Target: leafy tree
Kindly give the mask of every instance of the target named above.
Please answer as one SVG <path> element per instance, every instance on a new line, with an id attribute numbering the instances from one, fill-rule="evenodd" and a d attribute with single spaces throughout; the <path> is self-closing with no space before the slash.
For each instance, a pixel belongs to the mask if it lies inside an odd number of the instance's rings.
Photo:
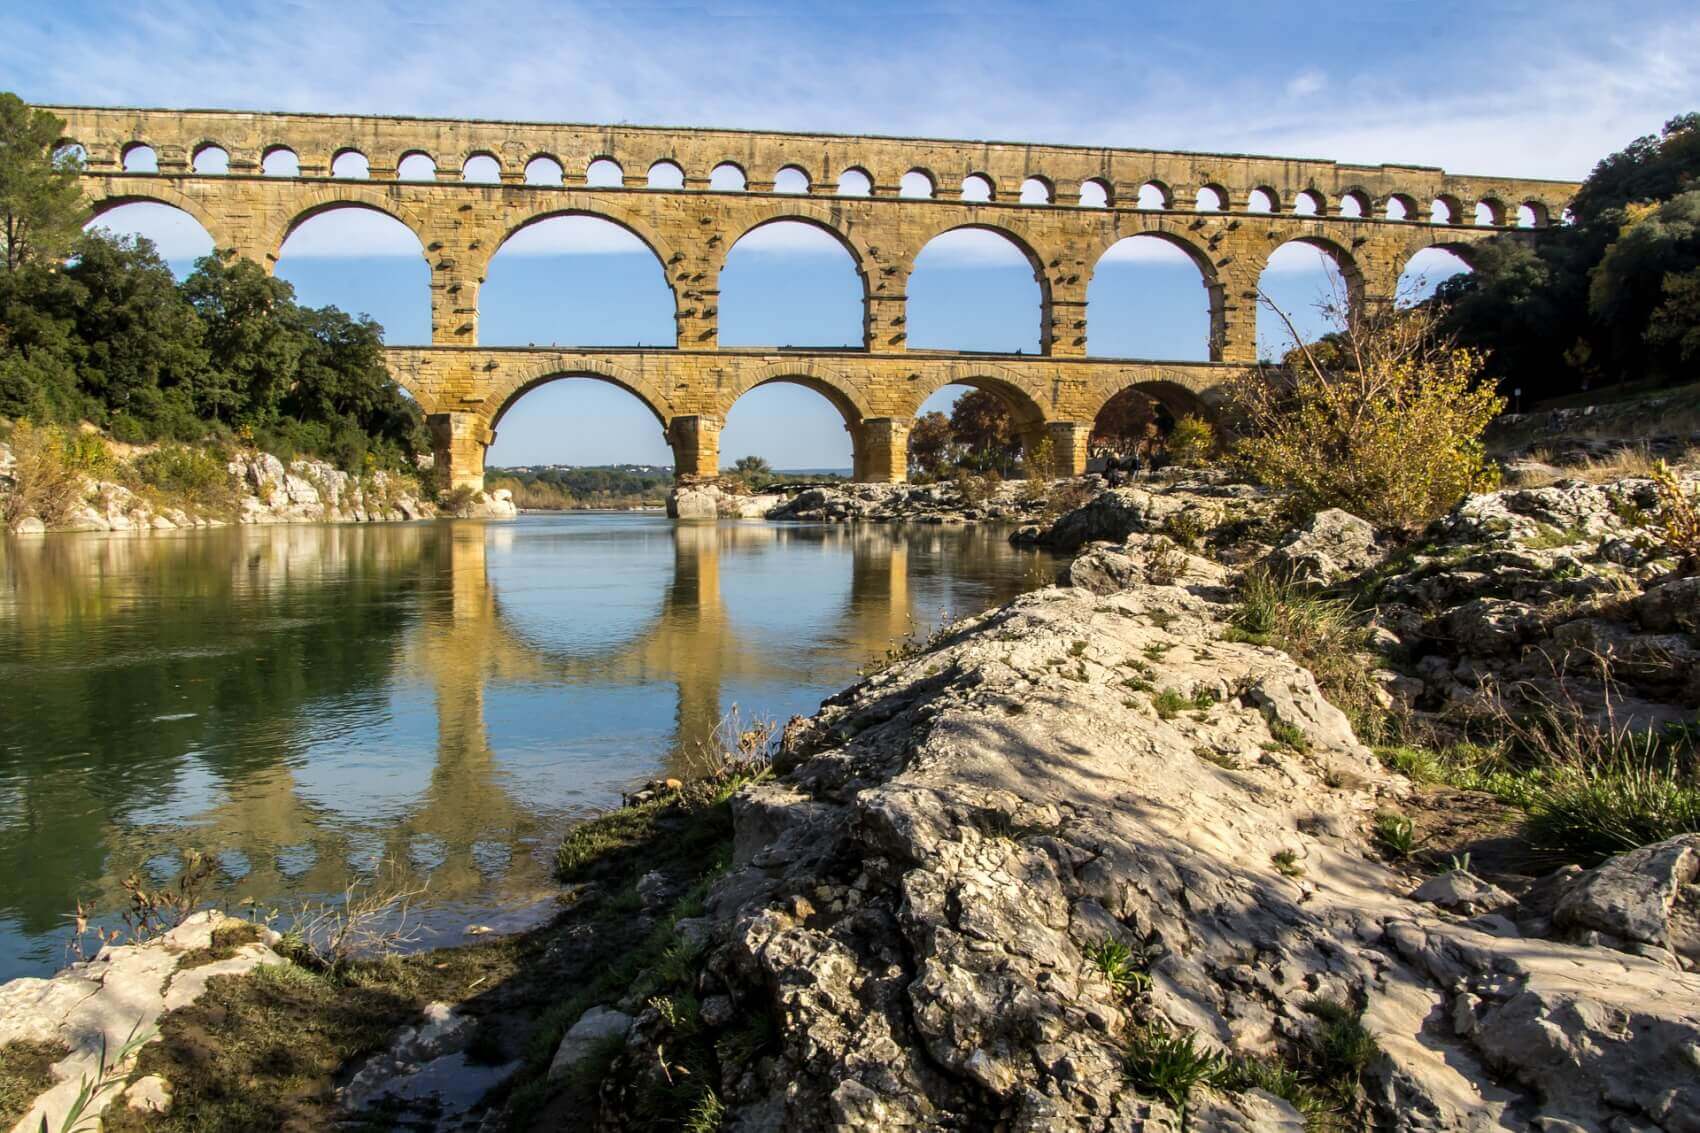
<path id="1" fill-rule="evenodd" d="M 73 318 L 68 314 L 77 302 L 78 285 L 64 274 L 34 265 L 0 274 L 0 415 L 51 420 L 71 419 L 80 413 L 86 401 L 78 387 L 77 366 L 82 349 Z"/>
<path id="2" fill-rule="evenodd" d="M 1662 288 L 1663 300 L 1649 318 L 1648 333 L 1649 344 L 1687 367 L 1700 362 L 1700 268 L 1679 274 L 1671 273 L 1664 277 Z"/>
<path id="3" fill-rule="evenodd" d="M 1665 283 L 1700 267 L 1700 193 L 1699 189 L 1676 195 L 1658 205 L 1628 205 L 1623 212 L 1624 221 L 1617 238 L 1607 248 L 1590 275 L 1587 309 L 1605 336 L 1613 359 L 1625 370 L 1649 370 L 1659 376 L 1670 376 L 1678 360 L 1654 348 L 1674 335 L 1679 341 L 1688 329 L 1700 330 L 1700 323 L 1685 329 L 1676 324 L 1684 309 L 1679 302 L 1667 310 Z M 1661 336 L 1655 339 L 1649 332 L 1655 310 L 1663 311 Z"/>
<path id="4" fill-rule="evenodd" d="M 292 285 L 269 275 L 253 261 L 229 259 L 215 255 L 201 258 L 182 288 L 205 328 L 205 340 L 215 364 L 197 394 L 202 412 L 213 420 L 254 426 L 272 423 L 279 414 L 284 393 L 292 385 L 308 340 L 287 316 L 294 305 Z"/>
<path id="5" fill-rule="evenodd" d="M 4 246 L 4 266 L 10 272 L 30 263 L 53 263 L 70 248 L 85 218 L 78 179 L 80 162 L 69 154 L 55 155 L 53 151 L 63 136 L 64 122 L 46 111 L 31 108 L 11 92 L 0 92 L 0 241 Z"/>
<path id="6" fill-rule="evenodd" d="M 965 449 L 969 462 L 981 471 L 996 471 L 1007 478 L 1014 467 L 1021 448 L 1009 412 L 1002 400 L 988 391 L 974 390 L 957 399 L 950 417 L 950 428 L 955 441 Z"/>
<path id="7" fill-rule="evenodd" d="M 88 235 L 76 242 L 75 256 L 62 274 L 73 285 L 60 293 L 79 343 L 78 382 L 85 396 L 96 405 L 84 414 L 109 425 L 118 417 L 137 423 L 130 431 L 192 440 L 205 430 L 197 419 L 192 393 L 210 363 L 195 310 L 182 296 L 169 269 L 147 239 Z M 129 435 L 122 439 L 141 440 L 143 436 Z"/>
<path id="8" fill-rule="evenodd" d="M 1700 249 L 1696 249 L 1694 197 L 1700 187 L 1700 113 L 1671 118 L 1658 137 L 1642 137 L 1598 163 L 1571 203 L 1572 224 L 1543 229 L 1538 247 L 1528 249 L 1522 236 L 1501 236 L 1474 247 L 1473 273 L 1448 280 L 1437 289 L 1434 305 L 1444 313 L 1444 327 L 1461 345 L 1486 354 L 1489 375 L 1536 398 L 1589 387 L 1597 380 L 1671 379 L 1683 372 L 1682 347 L 1698 313 L 1680 278 L 1700 264 Z"/>
<path id="9" fill-rule="evenodd" d="M 927 478 L 936 477 L 945 466 L 953 440 L 950 420 L 942 413 L 936 411 L 925 414 L 918 418 L 910 433 L 908 458 L 911 471 L 921 477 Z"/>

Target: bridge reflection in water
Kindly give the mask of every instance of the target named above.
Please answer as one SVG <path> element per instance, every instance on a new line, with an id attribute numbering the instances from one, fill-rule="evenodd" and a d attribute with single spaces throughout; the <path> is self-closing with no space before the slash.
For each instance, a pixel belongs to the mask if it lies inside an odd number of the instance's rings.
<path id="1" fill-rule="evenodd" d="M 677 526 L 651 516 L 582 516 L 487 526 L 465 523 L 376 528 L 311 527 L 193 533 L 167 538 L 60 537 L 0 547 L 0 675 L 15 691 L 0 708 L 0 978 L 57 963 L 60 915 L 77 895 L 113 910 L 123 897 L 117 881 L 135 868 L 166 876 L 190 847 L 218 854 L 225 894 L 275 902 L 330 892 L 387 859 L 406 880 L 425 883 L 444 930 L 550 895 L 549 858 L 559 831 L 573 818 L 613 802 L 622 786 L 658 773 L 682 774 L 733 703 L 758 716 L 808 712 L 867 660 L 946 610 L 968 613 L 1049 578 L 1049 564 L 1011 550 L 997 531 L 780 526 L 752 523 Z"/>

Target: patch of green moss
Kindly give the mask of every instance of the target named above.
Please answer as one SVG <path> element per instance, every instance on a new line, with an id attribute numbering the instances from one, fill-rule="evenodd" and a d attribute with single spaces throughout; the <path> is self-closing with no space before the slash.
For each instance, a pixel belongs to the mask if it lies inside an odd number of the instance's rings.
<path id="1" fill-rule="evenodd" d="M 69 1054 L 71 1048 L 60 1042 L 13 1041 L 0 1047 L 0 1127 L 9 1128 L 22 1118 L 39 1095 L 56 1083 L 50 1070 L 51 1066 Z"/>

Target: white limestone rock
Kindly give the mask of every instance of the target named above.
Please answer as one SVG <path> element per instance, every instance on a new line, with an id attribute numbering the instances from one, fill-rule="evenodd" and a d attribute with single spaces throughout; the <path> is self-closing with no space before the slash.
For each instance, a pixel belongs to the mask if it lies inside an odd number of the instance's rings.
<path id="1" fill-rule="evenodd" d="M 598 1006 L 587 1009 L 565 1034 L 550 1064 L 547 1077 L 557 1078 L 565 1074 L 591 1054 L 601 1044 L 612 1039 L 624 1038 L 633 1025 L 633 1018 L 625 1013 L 609 1008 Z"/>

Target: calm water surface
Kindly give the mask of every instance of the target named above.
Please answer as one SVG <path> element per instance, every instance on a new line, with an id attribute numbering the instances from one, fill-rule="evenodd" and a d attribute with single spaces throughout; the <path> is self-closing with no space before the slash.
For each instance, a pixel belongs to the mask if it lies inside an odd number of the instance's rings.
<path id="1" fill-rule="evenodd" d="M 137 537 L 69 534 L 0 543 L 0 979 L 49 972 L 67 960 L 64 914 L 79 898 L 110 914 L 122 902 L 121 877 L 174 878 L 186 849 L 213 854 L 219 867 L 211 898 L 279 903 L 330 894 L 381 867 L 427 885 L 427 940 L 456 944 L 469 923 L 491 923 L 552 898 L 549 863 L 560 834 L 574 819 L 616 802 L 621 789 L 681 764 L 735 704 L 746 715 L 779 718 L 811 711 L 893 641 L 950 613 L 968 614 L 1050 580 L 1054 565 L 991 529 L 675 524 L 655 514 L 580 514 L 509 522 L 235 529 Z"/>

